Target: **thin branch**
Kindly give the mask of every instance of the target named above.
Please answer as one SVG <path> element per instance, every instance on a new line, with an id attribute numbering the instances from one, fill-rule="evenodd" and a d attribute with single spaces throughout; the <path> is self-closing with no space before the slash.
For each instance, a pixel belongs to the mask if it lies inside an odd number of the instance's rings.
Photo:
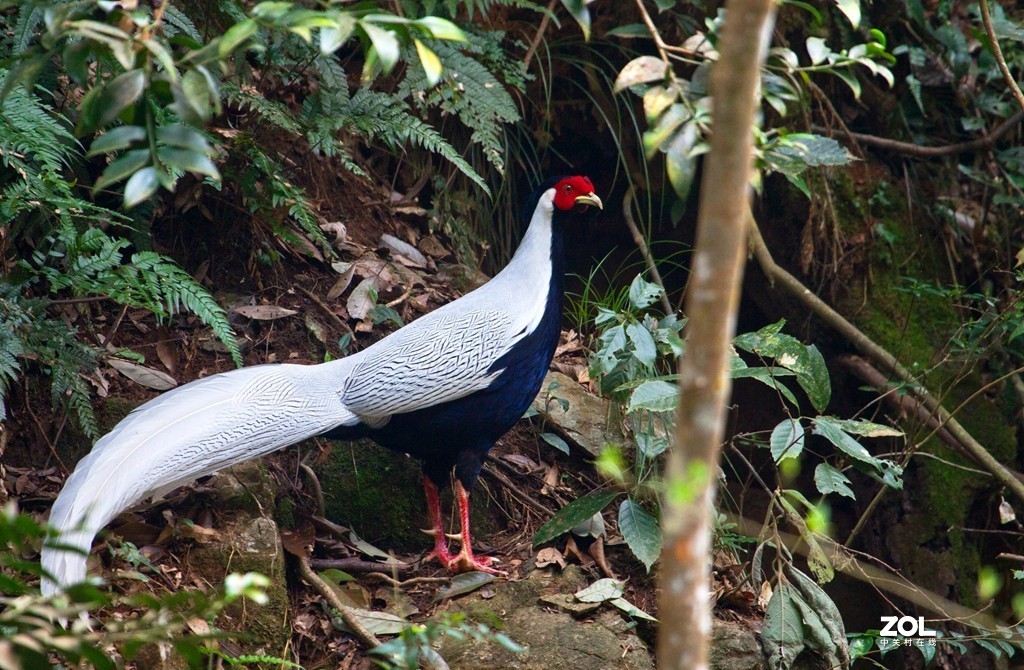
<path id="1" fill-rule="evenodd" d="M 557 0 L 550 0 L 547 7 L 547 11 L 542 18 L 536 33 L 524 58 L 524 71 L 528 71 L 533 58 L 546 32 L 551 20 Z"/>
<path id="2" fill-rule="evenodd" d="M 1022 110 L 1024 110 L 1024 95 L 1012 75 L 1007 64 L 996 35 L 988 3 L 988 0 L 979 0 L 980 10 L 983 24 L 987 35 L 990 41 L 990 45 L 994 56 L 997 62 L 1004 79 Z"/>
<path id="3" fill-rule="evenodd" d="M 667 292 L 663 281 L 645 238 L 639 229 L 632 215 L 632 206 L 635 189 L 631 184 L 623 199 L 623 216 L 627 226 L 632 235 L 634 242 L 640 250 L 651 276 L 653 283 L 660 287 L 660 300 L 666 316 L 671 315 L 674 311 L 668 298 Z"/>
<path id="4" fill-rule="evenodd" d="M 1017 127 L 1024 118 L 1024 111 L 1016 113 L 998 126 L 990 134 L 966 142 L 936 147 L 924 146 L 872 135 L 850 132 L 842 133 L 863 144 L 911 156 L 923 158 L 931 158 L 971 152 L 989 148 L 1010 131 Z M 811 130 L 832 136 L 836 133 L 831 129 L 825 127 L 814 125 Z"/>
<path id="5" fill-rule="evenodd" d="M 378 638 L 364 627 L 355 614 L 353 609 L 342 603 L 331 587 L 312 571 L 308 560 L 300 556 L 299 561 L 300 575 L 325 599 L 330 607 L 338 611 L 343 621 L 369 649 L 380 645 Z"/>

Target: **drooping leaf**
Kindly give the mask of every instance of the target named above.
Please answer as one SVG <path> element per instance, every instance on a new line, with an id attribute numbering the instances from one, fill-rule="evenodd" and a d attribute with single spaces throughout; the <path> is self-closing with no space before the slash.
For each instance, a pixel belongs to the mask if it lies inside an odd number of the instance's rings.
<path id="1" fill-rule="evenodd" d="M 420 62 L 426 74 L 428 83 L 432 86 L 435 86 L 441 78 L 443 67 L 440 59 L 435 52 L 418 39 L 413 39 Z"/>
<path id="2" fill-rule="evenodd" d="M 627 336 L 633 345 L 633 350 L 632 355 L 638 360 L 646 366 L 653 369 L 657 356 L 657 345 L 650 331 L 642 324 L 636 321 L 632 321 L 626 325 L 626 332 Z"/>
<path id="3" fill-rule="evenodd" d="M 107 362 L 113 368 L 129 379 L 149 388 L 162 391 L 176 387 L 178 383 L 174 378 L 158 370 L 152 369 L 124 359 L 110 358 Z"/>
<path id="4" fill-rule="evenodd" d="M 540 434 L 541 439 L 548 444 L 567 455 L 571 454 L 569 446 L 565 441 L 565 440 L 556 434 L 548 432 L 545 432 Z"/>
<path id="5" fill-rule="evenodd" d="M 109 153 L 127 148 L 133 143 L 145 139 L 146 135 L 145 128 L 138 126 L 120 126 L 107 131 L 93 141 L 87 154 L 90 157 L 104 153 Z"/>
<path id="6" fill-rule="evenodd" d="M 585 0 L 562 0 L 563 5 L 580 27 L 584 35 L 585 40 L 589 41 L 591 29 L 591 16 Z"/>
<path id="7" fill-rule="evenodd" d="M 639 505 L 633 501 L 627 498 L 620 505 L 618 519 L 619 527 L 623 537 L 634 554 L 645 566 L 648 571 L 660 555 L 662 544 L 662 536 L 658 522 Z"/>
<path id="8" fill-rule="evenodd" d="M 538 529 L 533 541 L 535 547 L 550 541 L 557 537 L 568 532 L 573 528 L 602 510 L 620 494 L 614 491 L 597 491 L 585 495 L 569 503 Z"/>
<path id="9" fill-rule="evenodd" d="M 855 29 L 859 28 L 861 17 L 861 8 L 859 0 L 835 0 L 838 8 L 847 18 Z"/>
<path id="10" fill-rule="evenodd" d="M 785 670 L 791 667 L 795 659 L 804 648 L 805 642 L 801 613 L 795 602 L 800 594 L 791 586 L 785 583 L 779 585 L 772 595 L 766 608 L 761 634 L 762 646 L 767 656 L 768 666 L 771 670 Z"/>
<path id="11" fill-rule="evenodd" d="M 855 494 L 849 486 L 850 481 L 844 474 L 827 463 L 819 463 L 815 470 L 814 477 L 815 484 L 817 488 L 822 494 L 827 495 L 831 493 L 837 493 L 855 500 Z"/>
<path id="12" fill-rule="evenodd" d="M 780 422 L 773 430 L 770 437 L 770 447 L 773 458 L 777 463 L 786 458 L 798 458 L 802 452 L 805 438 L 804 429 L 798 419 L 786 419 Z"/>
<path id="13" fill-rule="evenodd" d="M 819 416 L 813 419 L 815 433 L 822 436 L 843 452 L 861 462 L 872 466 L 879 469 L 881 465 L 880 460 L 869 453 L 865 447 L 855 440 L 840 427 L 832 417 Z"/>

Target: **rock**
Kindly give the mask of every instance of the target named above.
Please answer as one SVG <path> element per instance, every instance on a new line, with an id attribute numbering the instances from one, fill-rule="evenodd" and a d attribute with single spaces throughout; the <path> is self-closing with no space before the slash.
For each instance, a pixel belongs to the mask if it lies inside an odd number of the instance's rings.
<path id="1" fill-rule="evenodd" d="M 218 510 L 226 516 L 217 527 L 217 540 L 193 548 L 186 561 L 192 576 L 218 586 L 230 572 L 257 572 L 269 578 L 268 604 L 260 606 L 250 602 L 237 602 L 226 608 L 214 624 L 227 631 L 245 631 L 246 637 L 238 640 L 245 653 L 280 655 L 290 639 L 290 627 L 287 615 L 289 604 L 285 571 L 285 556 L 276 522 L 269 516 L 274 513 L 275 491 L 272 478 L 259 462 L 248 462 L 222 472 L 209 481 Z"/>
<path id="2" fill-rule="evenodd" d="M 607 441 L 622 445 L 626 440 L 609 419 L 611 409 L 608 401 L 590 393 L 577 382 L 563 373 L 550 371 L 545 378 L 540 393 L 534 403 L 534 407 L 559 434 L 594 457 L 598 457 Z M 562 403 L 552 400 L 548 401 L 549 397 L 554 397 L 568 401 L 568 408 L 563 410 Z M 548 390 L 554 382 L 558 387 L 550 394 Z"/>
<path id="3" fill-rule="evenodd" d="M 711 670 L 764 670 L 767 666 L 760 642 L 755 631 L 744 623 L 715 620 L 713 624 L 709 663 Z"/>
<path id="4" fill-rule="evenodd" d="M 536 569 L 524 581 L 496 583 L 494 597 L 486 599 L 479 593 L 470 594 L 453 603 L 451 610 L 465 612 L 470 619 L 492 626 L 499 622 L 501 632 L 527 649 L 521 653 L 512 652 L 495 643 L 483 643 L 444 637 L 438 650 L 453 670 L 620 670 L 653 670 L 654 666 L 650 652 L 618 611 L 608 606 L 593 619 L 577 620 L 570 614 L 547 604 L 543 598 L 573 593 L 587 583 L 578 568 L 571 567 L 560 573 Z"/>

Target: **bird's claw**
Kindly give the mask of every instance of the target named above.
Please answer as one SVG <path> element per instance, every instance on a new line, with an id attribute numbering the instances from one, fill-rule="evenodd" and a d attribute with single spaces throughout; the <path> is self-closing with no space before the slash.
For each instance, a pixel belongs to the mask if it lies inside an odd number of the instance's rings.
<path id="1" fill-rule="evenodd" d="M 450 559 L 445 565 L 452 573 L 461 573 L 479 571 L 500 576 L 508 576 L 507 572 L 491 567 L 491 565 L 497 562 L 496 558 L 488 556 L 480 557 L 473 556 L 471 552 L 461 551 L 458 555 Z"/>

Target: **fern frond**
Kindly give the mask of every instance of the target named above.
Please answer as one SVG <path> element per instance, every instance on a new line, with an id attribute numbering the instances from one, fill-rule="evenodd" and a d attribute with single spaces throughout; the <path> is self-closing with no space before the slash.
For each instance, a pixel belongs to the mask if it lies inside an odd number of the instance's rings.
<path id="1" fill-rule="evenodd" d="M 237 105 L 243 110 L 248 109 L 257 113 L 264 120 L 270 124 L 288 133 L 301 134 L 302 130 L 300 125 L 293 117 L 289 109 L 282 103 L 267 99 L 255 89 L 250 87 L 242 88 L 234 84 L 224 84 L 222 90 L 227 100 Z"/>
<path id="2" fill-rule="evenodd" d="M 371 140 L 380 140 L 396 151 L 407 143 L 420 147 L 446 159 L 488 194 L 490 190 L 484 180 L 447 140 L 434 128 L 411 113 L 405 102 L 385 93 L 360 88 L 343 108 L 347 128 Z"/>

